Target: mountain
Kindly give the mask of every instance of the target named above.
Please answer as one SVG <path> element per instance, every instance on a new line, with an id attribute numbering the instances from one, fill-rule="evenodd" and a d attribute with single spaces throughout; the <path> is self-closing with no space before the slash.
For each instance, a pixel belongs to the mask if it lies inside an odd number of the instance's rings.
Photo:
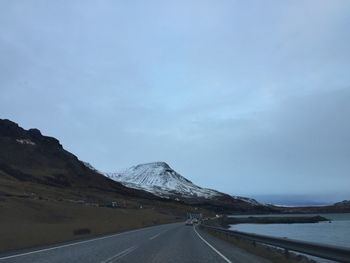
<path id="1" fill-rule="evenodd" d="M 178 197 L 181 198 L 212 198 L 221 194 L 217 191 L 199 187 L 169 167 L 171 166 L 164 162 L 155 162 L 153 163 L 141 164 L 132 167 L 121 173 L 106 173 L 107 177 L 119 182 L 120 182 L 126 186 L 137 189 L 141 189 L 147 191 L 164 198 Z"/>
<path id="2" fill-rule="evenodd" d="M 269 210 L 270 208 L 265 206 L 250 198 L 229 195 L 215 190 L 199 187 L 175 171 L 165 162 L 154 162 L 134 166 L 122 172 L 110 173 L 105 174 L 107 177 L 119 182 L 128 187 L 147 191 L 162 198 L 166 198 L 215 209 L 219 211 L 227 210 L 234 211 L 250 211 L 255 210 L 260 211 Z"/>
<path id="3" fill-rule="evenodd" d="M 343 207 L 343 206 L 346 207 L 350 207 L 350 200 L 343 200 L 343 201 L 335 203 L 334 206 Z"/>
<path id="4" fill-rule="evenodd" d="M 45 246 L 55 243 L 124 231 L 131 229 L 183 220 L 187 212 L 194 210 L 191 206 L 174 201 L 163 199 L 145 191 L 129 188 L 104 176 L 87 164 L 82 162 L 73 154 L 65 150 L 57 139 L 42 135 L 38 129 L 25 130 L 15 123 L 9 120 L 0 119 L 0 253 L 11 250 L 15 250 L 38 246 Z M 199 211 L 204 214 L 214 212 L 203 210 Z"/>
<path id="5" fill-rule="evenodd" d="M 206 209 L 225 212 L 259 210 L 265 207 L 253 200 L 232 196 L 213 190 L 199 187 L 176 172 L 165 163 L 160 162 L 135 166 L 122 173 L 103 175 L 87 163 L 82 162 L 73 154 L 65 150 L 57 139 L 42 135 L 39 129 L 25 130 L 12 121 L 0 119 L 0 196 L 4 195 L 27 196 L 43 196 L 47 199 L 54 200 L 78 200 L 83 202 L 103 204 L 112 200 L 127 199 L 134 202 L 133 206 L 137 207 L 141 203 L 163 202 L 160 207 L 164 205 L 163 201 L 167 199 L 171 202 L 199 207 Z"/>
<path id="6" fill-rule="evenodd" d="M 25 130 L 15 123 L 9 120 L 0 119 L 0 174 L 1 184 L 0 191 L 9 191 L 2 189 L 7 184 L 16 185 L 11 188 L 18 190 L 20 185 L 27 183 L 27 188 L 40 186 L 53 187 L 76 193 L 80 192 L 91 196 L 95 191 L 100 192 L 115 193 L 121 195 L 128 195 L 142 197 L 155 197 L 146 192 L 128 188 L 119 183 L 109 179 L 97 172 L 89 168 L 73 154 L 65 150 L 58 140 L 52 137 L 45 136 L 41 134 L 40 130 L 36 129 Z"/>

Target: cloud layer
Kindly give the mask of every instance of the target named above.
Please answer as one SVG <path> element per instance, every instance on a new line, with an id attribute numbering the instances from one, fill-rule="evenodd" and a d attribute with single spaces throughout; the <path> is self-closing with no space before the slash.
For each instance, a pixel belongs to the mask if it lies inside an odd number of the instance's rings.
<path id="1" fill-rule="evenodd" d="M 159 1 L 63 1 L 57 2 L 12 0 L 0 2 L 0 111 L 3 118 L 10 118 L 27 128 L 38 127 L 46 134 L 59 138 L 66 148 L 102 170 L 110 171 L 143 162 L 164 160 L 195 183 L 234 194 L 251 195 L 277 194 L 326 196 L 334 200 L 349 198 L 350 176 L 350 33 L 350 3 L 346 1 Z"/>

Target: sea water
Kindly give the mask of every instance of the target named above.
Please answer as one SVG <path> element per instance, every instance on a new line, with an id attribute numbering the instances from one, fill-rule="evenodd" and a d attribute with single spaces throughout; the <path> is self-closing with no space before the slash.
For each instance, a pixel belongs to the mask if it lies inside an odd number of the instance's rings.
<path id="1" fill-rule="evenodd" d="M 331 223 L 328 221 L 316 223 L 306 223 L 284 224 L 241 224 L 231 225 L 230 229 L 249 233 L 253 233 L 277 237 L 284 237 L 297 240 L 308 241 L 322 244 L 326 244 L 340 246 L 350 248 L 350 213 L 344 214 L 321 214 L 321 216 L 331 220 Z M 290 213 L 285 215 L 274 215 L 277 216 L 284 216 L 288 217 L 293 216 L 303 216 L 299 214 L 291 215 Z M 318 260 L 320 262 L 331 262 L 324 260 Z M 308 215 L 307 216 L 318 215 L 316 214 Z M 273 215 L 264 215 L 267 216 L 275 216 Z M 262 215 L 254 215 L 260 217 Z M 254 216 L 253 214 L 248 216 Z M 247 217 L 246 215 L 241 217 Z"/>

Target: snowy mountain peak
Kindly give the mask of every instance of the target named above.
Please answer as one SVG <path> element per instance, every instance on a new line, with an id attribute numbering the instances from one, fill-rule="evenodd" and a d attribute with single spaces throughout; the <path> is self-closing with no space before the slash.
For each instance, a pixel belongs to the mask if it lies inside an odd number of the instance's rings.
<path id="1" fill-rule="evenodd" d="M 192 182 L 188 180 L 173 170 L 167 163 L 163 162 L 154 162 L 152 163 L 141 164 L 132 167 L 122 174 L 126 178 L 132 178 L 133 182 L 137 184 L 137 182 L 148 185 L 153 185 L 166 186 L 171 188 L 177 183 L 184 182 L 192 184 Z"/>
<path id="2" fill-rule="evenodd" d="M 150 163 L 140 164 L 132 167 L 140 167 L 144 166 L 157 168 L 155 167 L 163 167 L 165 169 L 171 169 L 169 165 L 165 162 L 152 162 Z"/>
<path id="3" fill-rule="evenodd" d="M 141 164 L 132 167 L 123 172 L 112 173 L 108 173 L 105 175 L 116 181 L 120 182 L 126 186 L 144 190 L 151 192 L 159 196 L 164 197 L 178 196 L 188 198 L 197 198 L 195 197 L 210 198 L 219 195 L 220 193 L 214 190 L 199 187 L 175 171 L 165 162 L 154 162 L 152 163 Z"/>

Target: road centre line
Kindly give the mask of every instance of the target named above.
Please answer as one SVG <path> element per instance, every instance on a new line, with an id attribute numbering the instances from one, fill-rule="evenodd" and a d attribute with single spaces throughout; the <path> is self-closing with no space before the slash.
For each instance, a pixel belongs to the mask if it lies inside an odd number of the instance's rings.
<path id="1" fill-rule="evenodd" d="M 115 255 L 101 262 L 102 263 L 110 263 L 114 262 L 123 257 L 127 255 L 133 251 L 138 247 L 136 246 L 132 246 L 134 247 L 131 247 L 122 251 Z"/>
<path id="2" fill-rule="evenodd" d="M 154 239 L 160 235 L 163 234 L 161 233 L 163 232 L 159 233 L 149 238 L 149 240 L 153 240 Z"/>

